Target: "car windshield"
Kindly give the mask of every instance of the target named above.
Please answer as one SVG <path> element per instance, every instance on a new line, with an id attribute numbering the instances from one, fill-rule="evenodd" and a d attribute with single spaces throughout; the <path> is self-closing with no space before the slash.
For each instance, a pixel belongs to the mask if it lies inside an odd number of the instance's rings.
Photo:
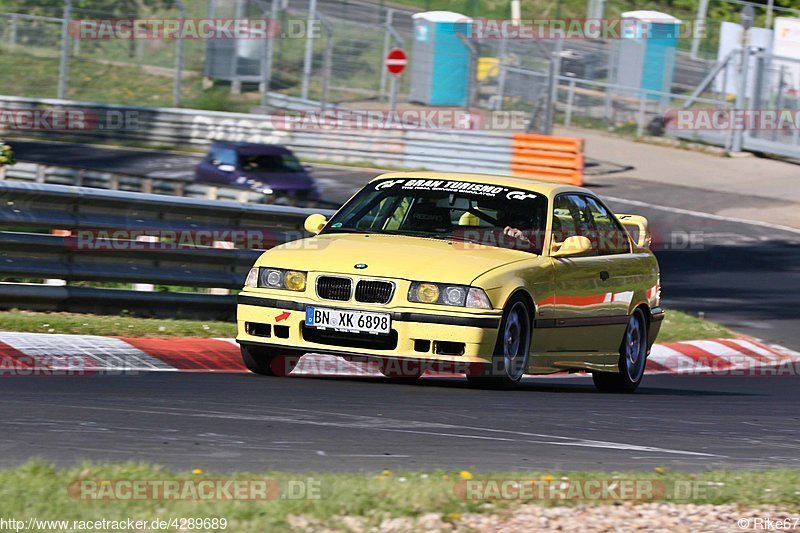
<path id="1" fill-rule="evenodd" d="M 447 239 L 497 247 L 517 249 L 539 254 L 546 224 L 547 198 L 538 193 L 506 186 L 475 182 L 438 179 L 387 179 L 371 183 L 355 196 L 332 218 L 322 233 L 373 233 Z"/>
<path id="2" fill-rule="evenodd" d="M 302 166 L 295 156 L 288 154 L 273 154 L 271 155 L 240 155 L 240 168 L 245 171 L 272 172 L 272 173 L 283 172 L 302 172 Z"/>

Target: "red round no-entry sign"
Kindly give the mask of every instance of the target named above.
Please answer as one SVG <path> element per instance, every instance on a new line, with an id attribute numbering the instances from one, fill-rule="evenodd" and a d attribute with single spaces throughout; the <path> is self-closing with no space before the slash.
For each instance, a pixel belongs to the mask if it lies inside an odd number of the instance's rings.
<path id="1" fill-rule="evenodd" d="M 393 74 L 399 74 L 406 68 L 408 61 L 405 51 L 397 48 L 391 50 L 387 55 L 385 62 L 385 65 L 388 71 Z"/>

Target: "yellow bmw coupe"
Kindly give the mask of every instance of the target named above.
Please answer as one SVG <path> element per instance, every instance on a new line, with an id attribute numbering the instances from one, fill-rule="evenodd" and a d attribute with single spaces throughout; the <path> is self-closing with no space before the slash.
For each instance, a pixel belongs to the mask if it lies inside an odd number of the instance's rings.
<path id="1" fill-rule="evenodd" d="M 266 250 L 250 271 L 238 300 L 238 340 L 246 367 L 262 375 L 287 375 L 304 353 L 325 353 L 373 363 L 387 376 L 407 380 L 417 378 L 429 369 L 463 372 L 472 384 L 493 388 L 512 388 L 526 374 L 587 371 L 601 391 L 633 392 L 641 382 L 647 357 L 665 315 L 660 306 L 660 276 L 658 264 L 649 247 L 647 220 L 637 215 L 614 215 L 596 195 L 586 189 L 510 177 L 460 173 L 404 172 L 380 175 L 358 192 L 328 221 L 323 215 L 309 215 L 304 228 L 314 236 Z"/>

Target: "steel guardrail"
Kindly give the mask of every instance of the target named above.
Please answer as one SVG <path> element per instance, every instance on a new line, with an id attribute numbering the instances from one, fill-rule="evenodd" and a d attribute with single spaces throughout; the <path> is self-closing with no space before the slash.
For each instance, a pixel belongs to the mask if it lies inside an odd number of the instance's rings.
<path id="1" fill-rule="evenodd" d="M 309 214 L 320 213 L 331 216 L 334 211 L 304 208 L 169 196 L 155 194 L 4 180 L 0 182 L 0 227 L 8 229 L 0 233 L 0 307 L 91 311 L 99 313 L 134 308 L 145 314 L 153 314 L 171 308 L 175 316 L 218 317 L 224 311 L 228 319 L 232 318 L 235 307 L 231 295 L 181 291 L 155 292 L 33 283 L 45 279 L 55 279 L 61 282 L 142 283 L 188 288 L 241 289 L 247 271 L 263 249 L 307 236 L 302 224 Z M 36 232 L 57 230 L 56 234 Z"/>
<path id="2" fill-rule="evenodd" d="M 150 146 L 203 147 L 217 140 L 254 142 L 285 145 L 303 158 L 345 163 L 368 163 L 372 165 L 447 170 L 509 173 L 511 133 L 506 131 L 470 130 L 364 129 L 352 128 L 313 129 L 295 128 L 279 116 L 173 108 L 156 108 L 64 100 L 0 96 L 0 108 L 19 111 L 46 110 L 79 110 L 88 118 L 85 129 L 35 131 L 0 130 L 0 135 L 22 133 L 26 136 L 82 142 L 106 142 L 146 144 Z M 131 122 L 126 127 L 115 130 L 93 128 L 92 125 L 108 123 L 110 117 L 128 117 Z"/>

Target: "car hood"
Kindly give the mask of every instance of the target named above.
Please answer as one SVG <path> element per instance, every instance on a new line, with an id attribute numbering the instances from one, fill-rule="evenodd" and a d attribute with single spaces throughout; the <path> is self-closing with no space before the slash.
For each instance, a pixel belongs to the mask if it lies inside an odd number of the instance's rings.
<path id="1" fill-rule="evenodd" d="M 375 277 L 381 277 L 460 284 L 469 284 L 477 277 L 492 269 L 517 261 L 528 260 L 537 256 L 527 252 L 453 241 L 394 235 L 358 234 L 326 234 L 281 245 L 264 253 L 256 265 L 307 271 L 316 271 Z M 366 268 L 356 269 L 355 264 L 366 264 Z"/>

